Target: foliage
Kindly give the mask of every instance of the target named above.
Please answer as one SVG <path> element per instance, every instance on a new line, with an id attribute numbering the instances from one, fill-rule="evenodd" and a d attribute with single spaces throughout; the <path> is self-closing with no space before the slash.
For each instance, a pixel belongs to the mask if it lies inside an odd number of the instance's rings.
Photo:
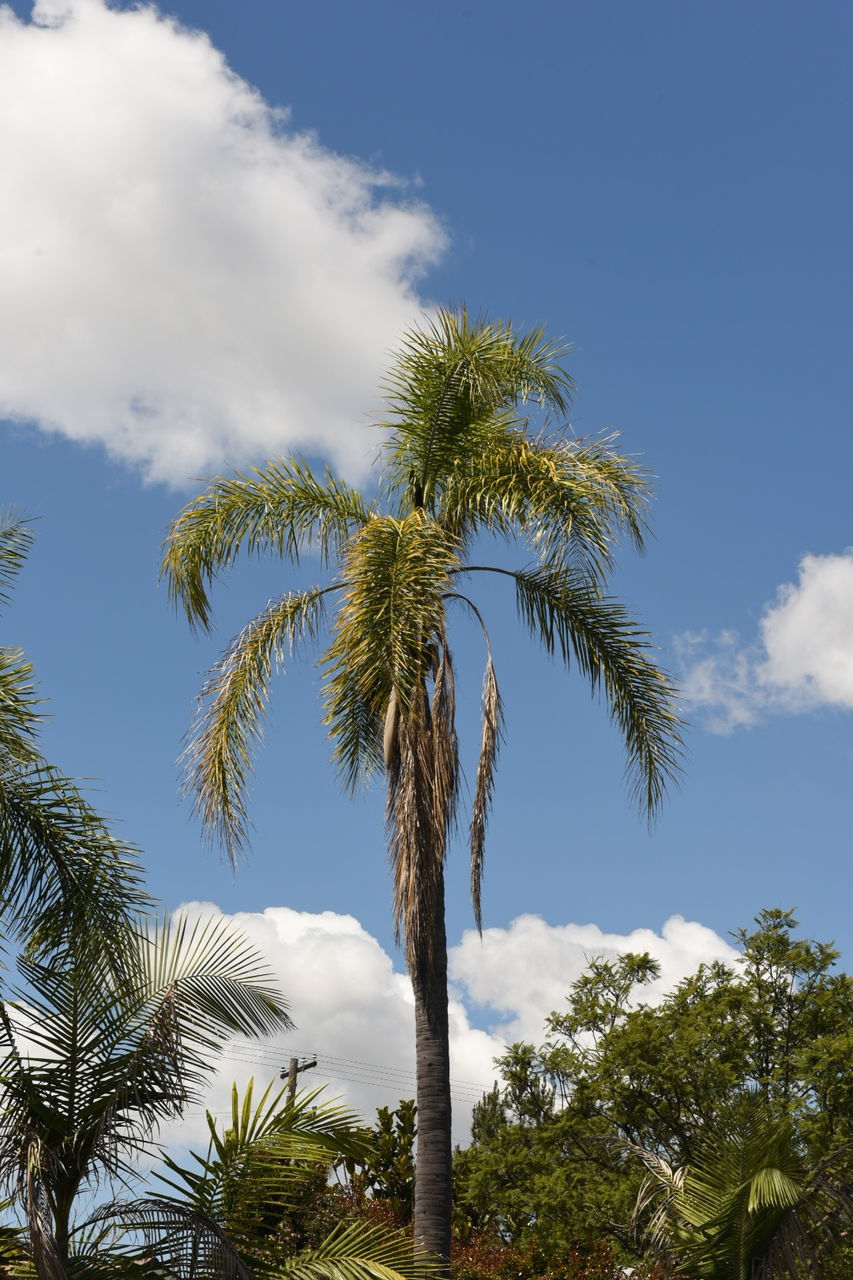
<path id="1" fill-rule="evenodd" d="M 488 1231 L 473 1232 L 465 1241 L 454 1240 L 452 1255 L 454 1280 L 627 1280 L 627 1274 L 609 1243 L 600 1240 L 566 1245 L 555 1251 L 544 1250 L 538 1241 L 532 1239 L 523 1244 L 512 1244 L 497 1240 Z M 667 1280 L 665 1268 L 660 1264 L 652 1262 L 636 1264 L 631 1274 L 632 1280 Z"/>
<path id="2" fill-rule="evenodd" d="M 691 1164 L 708 1125 L 733 1098 L 755 1090 L 790 1114 L 804 1157 L 811 1168 L 853 1136 L 853 1096 L 850 1091 L 851 1029 L 853 1025 L 853 984 L 847 974 L 834 972 L 835 950 L 827 944 L 796 938 L 793 914 L 776 909 L 762 912 L 754 929 L 737 932 L 742 958 L 737 966 L 703 965 L 652 1007 L 642 1003 L 643 990 L 659 971 L 649 956 L 594 957 L 569 992 L 567 1009 L 551 1015 L 544 1046 L 512 1045 L 500 1063 L 502 1084 L 476 1108 L 470 1149 L 456 1154 L 457 1212 L 469 1223 L 517 1244 L 533 1237 L 548 1248 L 606 1233 L 627 1251 L 634 1247 L 629 1219 L 641 1179 L 639 1164 L 613 1164 L 611 1139 L 616 1136 L 677 1167 Z"/>
<path id="3" fill-rule="evenodd" d="M 290 1026 L 285 1006 L 252 948 L 225 924 L 174 920 L 152 929 L 140 921 L 135 932 L 114 935 L 114 947 L 123 950 L 119 967 L 105 955 L 99 934 L 87 939 L 77 927 L 63 947 L 37 959 L 22 956 L 17 963 L 23 984 L 0 1008 L 0 1176 L 26 1226 L 29 1252 L 40 1280 L 62 1280 L 69 1268 L 109 1266 L 112 1236 L 127 1223 L 105 1209 L 97 1219 L 97 1230 L 85 1218 L 86 1197 L 99 1187 L 124 1185 L 133 1178 L 138 1159 L 150 1152 L 159 1122 L 180 1115 L 210 1074 L 215 1052 L 231 1035 L 260 1035 Z"/>
<path id="4" fill-rule="evenodd" d="M 18 647 L 0 646 L 0 904 L 4 936 L 28 947 L 34 956 L 74 929 L 83 927 L 90 938 L 97 932 L 109 940 L 141 907 L 145 898 L 135 849 L 117 839 L 70 779 L 45 760 L 39 749 L 38 732 L 41 716 L 32 666 Z M 30 523 L 13 513 L 0 512 L 0 604 L 7 605 L 15 579 L 31 546 L 33 535 Z"/>
<path id="5" fill-rule="evenodd" d="M 650 1173 L 638 1196 L 635 1217 L 641 1220 L 654 1210 L 645 1230 L 652 1247 L 676 1274 L 702 1280 L 812 1280 L 829 1248 L 853 1228 L 853 1193 L 849 1184 L 853 1165 L 853 1143 L 839 1149 L 815 1166 L 808 1166 L 789 1115 L 762 1092 L 746 1092 L 725 1105 L 696 1135 L 692 1164 L 675 1170 L 657 1155 L 635 1147 L 627 1148 L 640 1158 Z"/>
<path id="6" fill-rule="evenodd" d="M 369 1154 L 369 1138 L 354 1114 L 341 1107 L 317 1104 L 317 1092 L 302 1095 L 284 1106 L 285 1089 L 274 1095 L 270 1085 L 255 1106 L 251 1081 L 241 1102 L 236 1086 L 232 1093 L 232 1121 L 224 1136 L 209 1113 L 210 1146 L 205 1156 L 194 1154 L 188 1167 L 166 1157 L 166 1173 L 160 1177 L 169 1192 L 147 1202 L 153 1217 L 159 1208 L 165 1224 L 182 1219 L 185 1236 L 196 1230 L 201 1274 L 216 1273 L 225 1263 L 222 1232 L 236 1252 L 235 1264 L 248 1265 L 255 1276 L 296 1276 L 311 1280 L 421 1280 L 433 1274 L 432 1264 L 398 1228 L 351 1215 L 337 1217 L 326 1210 L 326 1231 L 318 1239 L 316 1208 L 333 1197 L 333 1188 L 322 1194 L 327 1172 L 336 1158 L 365 1161 Z M 155 1245 L 160 1261 L 179 1277 L 187 1273 L 180 1265 L 187 1246 L 172 1230 L 165 1247 Z M 306 1194 L 316 1219 L 309 1223 L 304 1200 Z"/>
<path id="7" fill-rule="evenodd" d="M 377 1108 L 377 1119 L 372 1129 L 367 1131 L 368 1147 L 366 1154 L 359 1160 L 348 1156 L 343 1162 L 356 1198 L 361 1190 L 373 1200 L 385 1202 L 390 1206 L 395 1220 L 405 1227 L 411 1222 L 414 1204 L 415 1170 L 414 1152 L 417 1133 L 417 1108 L 414 1100 L 400 1100 L 396 1109 L 384 1107 Z"/>

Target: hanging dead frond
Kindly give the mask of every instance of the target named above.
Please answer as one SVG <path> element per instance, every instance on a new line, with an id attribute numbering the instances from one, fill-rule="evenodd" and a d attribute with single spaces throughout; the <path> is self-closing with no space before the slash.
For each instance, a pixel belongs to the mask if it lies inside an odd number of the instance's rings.
<path id="1" fill-rule="evenodd" d="M 433 779 L 432 792 L 433 824 L 444 851 L 455 820 L 459 775 L 458 743 L 455 726 L 455 682 L 451 655 L 443 636 L 436 661 L 433 688 L 431 723 Z"/>
<path id="2" fill-rule="evenodd" d="M 19 1197 L 24 1206 L 31 1252 L 38 1280 L 68 1280 L 58 1249 L 52 1225 L 52 1214 L 43 1174 L 50 1171 L 41 1168 L 45 1159 L 50 1163 L 50 1154 L 45 1152 L 42 1144 L 37 1135 L 32 1134 L 24 1147 L 18 1187 Z"/>
<path id="3" fill-rule="evenodd" d="M 485 831 L 494 788 L 495 772 L 503 725 L 502 703 L 490 651 L 484 675 L 482 699 L 482 735 L 470 828 L 471 882 L 471 895 L 477 929 L 482 933 L 481 894 L 482 873 L 484 861 Z"/>
<path id="4" fill-rule="evenodd" d="M 396 751 L 397 743 L 398 702 L 396 689 L 392 688 L 386 712 L 383 735 L 383 755 L 386 771 L 390 771 Z"/>
<path id="5" fill-rule="evenodd" d="M 443 635 L 436 643 L 429 656 L 433 684 L 431 700 L 424 685 L 421 699 L 408 714 L 397 709 L 394 749 L 390 756 L 386 815 L 389 833 L 389 850 L 394 882 L 394 914 L 397 936 L 405 938 L 407 961 L 414 981 L 427 990 L 431 984 L 424 980 L 433 967 L 435 929 L 443 919 L 443 870 L 449 835 L 455 820 L 459 773 L 458 746 L 455 728 L 455 689 L 452 664 Z"/>

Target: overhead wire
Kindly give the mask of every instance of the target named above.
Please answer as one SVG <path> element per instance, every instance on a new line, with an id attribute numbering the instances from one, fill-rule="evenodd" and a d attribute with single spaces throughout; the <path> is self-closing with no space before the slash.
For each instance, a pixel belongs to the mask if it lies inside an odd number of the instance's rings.
<path id="1" fill-rule="evenodd" d="M 281 1073 L 286 1071 L 287 1060 L 291 1057 L 317 1057 L 317 1066 L 312 1069 L 312 1078 L 326 1083 L 339 1082 L 356 1084 L 390 1094 L 399 1091 L 414 1093 L 415 1089 L 415 1071 L 390 1066 L 386 1064 L 360 1060 L 287 1046 L 273 1046 L 250 1041 L 234 1040 L 226 1051 L 231 1058 L 248 1065 L 273 1066 Z M 493 1082 L 483 1083 L 451 1078 L 451 1097 L 461 1103 L 473 1104 L 480 1101 L 483 1095 L 492 1088 Z"/>

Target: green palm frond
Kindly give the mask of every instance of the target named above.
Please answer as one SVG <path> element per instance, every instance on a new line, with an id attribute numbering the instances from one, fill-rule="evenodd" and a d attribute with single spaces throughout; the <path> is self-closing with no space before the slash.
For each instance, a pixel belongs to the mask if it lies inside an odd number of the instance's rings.
<path id="1" fill-rule="evenodd" d="M 164 1153 L 163 1162 L 166 1172 L 154 1174 L 169 1191 L 161 1196 L 163 1203 L 186 1205 L 228 1226 L 229 1231 L 251 1235 L 261 1204 L 281 1216 L 288 1205 L 296 1202 L 304 1187 L 306 1173 L 343 1155 L 364 1159 L 370 1146 L 357 1116 L 350 1109 L 317 1102 L 321 1090 L 314 1090 L 285 1103 L 286 1087 L 276 1091 L 271 1083 L 256 1104 L 254 1100 L 254 1080 L 250 1080 L 241 1101 L 236 1085 L 232 1089 L 231 1125 L 221 1134 L 216 1118 L 208 1114 L 209 1144 L 206 1156 L 190 1153 L 190 1165 L 180 1163 Z"/>
<path id="2" fill-rule="evenodd" d="M 116 1206 L 123 1219 L 145 1224 L 154 1254 L 181 1275 L 188 1274 L 180 1260 L 188 1257 L 192 1246 L 211 1263 L 224 1256 L 223 1247 L 231 1234 L 243 1242 L 243 1263 L 252 1257 L 252 1238 L 258 1235 L 261 1218 L 273 1221 L 300 1198 L 306 1179 L 315 1176 L 316 1166 L 342 1154 L 364 1159 L 368 1141 L 354 1113 L 338 1106 L 318 1103 L 316 1090 L 282 1106 L 283 1090 L 266 1089 L 256 1104 L 251 1081 L 242 1098 L 234 1087 L 230 1128 L 220 1134 L 215 1118 L 209 1115 L 210 1144 L 207 1156 L 192 1155 L 189 1167 L 165 1156 L 165 1173 L 158 1176 L 172 1194 L 150 1197 L 136 1205 Z M 325 1280 L 418 1280 L 434 1273 L 433 1264 L 400 1232 L 353 1223 L 339 1225 L 320 1246 L 293 1257 L 253 1263 L 253 1269 L 267 1276 L 302 1276 Z"/>
<path id="3" fill-rule="evenodd" d="M 472 457 L 476 442 L 472 428 L 521 403 L 533 402 L 563 413 L 567 409 L 574 386 L 561 364 L 569 348 L 563 343 L 546 341 L 541 328 L 519 336 L 509 323 L 472 318 L 465 308 L 457 310 L 442 309 L 422 327 L 411 331 L 402 343 L 384 388 L 390 412 L 382 424 L 393 432 L 386 446 L 389 492 L 407 495 L 414 506 L 432 507 L 443 480 L 460 457 Z"/>
<path id="4" fill-rule="evenodd" d="M 853 1225 L 853 1200 L 847 1180 L 852 1148 L 838 1149 L 813 1170 L 807 1167 L 788 1116 L 776 1114 L 763 1095 L 750 1093 L 735 1099 L 712 1121 L 698 1143 L 691 1167 L 674 1171 L 656 1155 L 624 1143 L 625 1149 L 641 1158 L 650 1175 L 639 1192 L 634 1223 L 653 1210 L 644 1234 L 654 1250 L 668 1261 L 675 1274 L 703 1280 L 812 1280 L 823 1249 Z"/>
<path id="5" fill-rule="evenodd" d="M 304 639 L 314 638 L 324 616 L 324 597 L 332 588 L 314 588 L 298 593 L 290 593 L 274 601 L 239 634 L 210 673 L 200 694 L 199 712 L 182 759 L 185 769 L 186 790 L 192 795 L 205 832 L 219 838 L 233 864 L 247 839 L 246 787 L 251 770 L 252 749 L 262 736 L 262 721 L 267 708 L 271 678 L 275 670 L 283 670 L 285 657 Z"/>
<path id="6" fill-rule="evenodd" d="M 643 545 L 650 488 L 648 475 L 631 460 L 614 452 L 613 437 L 575 440 L 530 435 L 512 423 L 496 424 L 484 432 L 471 455 L 456 460 L 446 479 L 438 515 L 443 524 L 466 537 L 482 528 L 509 538 L 522 537 L 542 562 L 601 577 L 612 567 L 616 543 L 624 533 L 641 549 Z"/>
<path id="7" fill-rule="evenodd" d="M 40 701 L 36 695 L 32 666 L 26 659 L 21 649 L 9 647 L 0 647 L 0 759 L 6 766 L 34 764 L 38 759 L 39 754 L 35 744 L 37 727 L 42 717 L 35 709 Z"/>
<path id="8" fill-rule="evenodd" d="M 168 920 L 151 932 L 142 926 L 132 938 L 113 938 L 126 952 L 124 971 L 135 974 L 135 984 L 116 980 L 106 957 L 87 946 L 41 962 L 21 960 L 19 966 L 26 983 L 17 1002 L 0 1005 L 4 1059 L 0 1077 L 0 1176 L 26 1183 L 38 1149 L 45 1185 L 76 1187 L 99 1172 L 113 1179 L 131 1175 L 134 1159 L 147 1149 L 158 1122 L 180 1113 L 213 1069 L 213 1053 L 234 1035 L 262 1035 L 291 1027 L 286 1007 L 256 951 L 227 922 Z"/>
<path id="9" fill-rule="evenodd" d="M 182 1054 L 198 1054 L 207 1067 L 211 1050 L 218 1049 L 232 1036 L 262 1036 L 292 1028 L 286 1001 L 281 997 L 270 969 L 247 938 L 226 919 L 198 919 L 192 922 L 185 916 L 167 917 L 140 946 L 140 1009 L 133 1022 L 134 1035 L 141 1043 L 157 1031 L 166 1016 L 174 1023 L 173 1036 Z"/>
<path id="10" fill-rule="evenodd" d="M 432 1257 L 413 1245 L 410 1239 L 401 1232 L 361 1223 L 349 1223 L 337 1227 L 321 1245 L 284 1260 L 271 1272 L 271 1276 L 286 1277 L 290 1280 L 401 1280 L 427 1280 L 441 1274 L 440 1268 Z"/>
<path id="11" fill-rule="evenodd" d="M 621 602 L 601 595 L 587 580 L 560 569 L 513 571 L 471 566 L 468 571 L 498 572 L 515 580 L 518 614 L 549 654 L 557 653 L 567 666 L 574 661 L 594 692 L 604 691 L 612 717 L 622 732 L 628 756 L 628 771 L 633 793 L 649 816 L 653 816 L 662 801 L 667 785 L 678 777 L 681 740 L 676 691 L 663 671 L 650 660 L 648 635 L 629 618 Z"/>
<path id="12" fill-rule="evenodd" d="M 36 709 L 38 703 L 33 680 L 33 668 L 18 647 L 0 647 L 0 766 L 34 764 L 39 757 L 34 742 L 40 717 Z M 14 512 L 0 510 L 0 607 L 8 603 L 12 586 L 33 541 L 33 534 L 28 522 Z"/>
<path id="13" fill-rule="evenodd" d="M 443 594 L 450 586 L 450 573 L 459 565 L 457 540 L 418 510 L 402 520 L 387 516 L 373 518 L 355 535 L 342 571 L 347 585 L 336 623 L 333 642 L 327 653 L 324 683 L 326 718 L 343 777 L 350 783 L 374 769 L 381 755 L 383 725 L 393 691 L 400 715 L 412 720 L 422 714 L 424 684 L 431 671 L 444 630 Z"/>
<path id="14" fill-rule="evenodd" d="M 153 1195 L 130 1200 L 115 1200 L 99 1208 L 85 1226 L 99 1231 L 105 1239 L 111 1231 L 116 1234 L 108 1250 L 102 1246 L 92 1257 L 85 1255 L 84 1278 L 88 1280 L 90 1268 L 94 1263 L 94 1280 L 100 1280 L 98 1266 L 107 1267 L 104 1280 L 115 1274 L 117 1280 L 130 1280 L 137 1274 L 145 1280 L 163 1280 L 164 1275 L 184 1280 L 253 1280 L 254 1273 L 221 1224 L 194 1206 L 179 1203 Z"/>
<path id="15" fill-rule="evenodd" d="M 209 586 L 222 570 L 231 566 L 242 551 L 250 555 L 268 550 L 296 562 L 302 549 L 317 548 L 327 561 L 346 547 L 354 531 L 368 519 L 369 511 L 360 494 L 327 472 L 319 479 L 302 460 L 293 459 L 271 461 L 263 468 L 212 481 L 207 491 L 183 509 L 172 525 L 165 543 L 161 574 L 167 579 L 170 598 L 183 608 L 191 624 L 208 630 L 210 623 Z"/>
<path id="16" fill-rule="evenodd" d="M 34 537 L 29 521 L 16 512 L 8 510 L 0 510 L 0 605 L 4 606 L 8 603 L 10 589 L 31 547 Z"/>
<path id="17" fill-rule="evenodd" d="M 7 909 L 4 920 L 7 929 L 34 952 L 54 946 L 70 932 L 85 932 L 91 942 L 99 935 L 113 954 L 116 934 L 148 901 L 142 887 L 142 873 L 135 848 L 113 836 L 73 782 L 51 767 L 38 762 L 29 767 L 0 766 L 0 892 Z"/>

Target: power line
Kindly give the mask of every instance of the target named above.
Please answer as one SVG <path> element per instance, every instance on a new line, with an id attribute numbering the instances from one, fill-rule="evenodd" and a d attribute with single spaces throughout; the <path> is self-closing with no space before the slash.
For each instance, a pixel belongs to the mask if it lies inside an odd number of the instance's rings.
<path id="1" fill-rule="evenodd" d="M 349 1070 L 364 1069 L 372 1073 L 402 1077 L 412 1081 L 416 1078 L 414 1070 L 391 1067 L 383 1063 L 368 1062 L 305 1049 L 273 1046 L 247 1040 L 234 1040 L 228 1051 L 243 1050 L 265 1055 L 278 1061 L 285 1055 L 320 1057 L 324 1063 L 339 1065 Z M 479 1094 L 490 1091 L 494 1081 L 486 1083 L 453 1078 L 450 1084 L 463 1090 L 473 1090 Z"/>
<path id="2" fill-rule="evenodd" d="M 399 1091 L 414 1091 L 416 1073 L 405 1069 L 332 1055 L 312 1053 L 311 1058 L 316 1057 L 320 1064 L 315 1076 L 327 1083 L 337 1081 L 380 1090 L 388 1094 Z M 306 1052 L 247 1041 L 236 1041 L 228 1048 L 229 1056 L 245 1064 L 274 1067 L 280 1071 L 283 1057 L 301 1054 Z M 451 1096 L 460 1103 L 475 1104 L 492 1086 L 493 1082 L 483 1083 L 451 1079 Z"/>

